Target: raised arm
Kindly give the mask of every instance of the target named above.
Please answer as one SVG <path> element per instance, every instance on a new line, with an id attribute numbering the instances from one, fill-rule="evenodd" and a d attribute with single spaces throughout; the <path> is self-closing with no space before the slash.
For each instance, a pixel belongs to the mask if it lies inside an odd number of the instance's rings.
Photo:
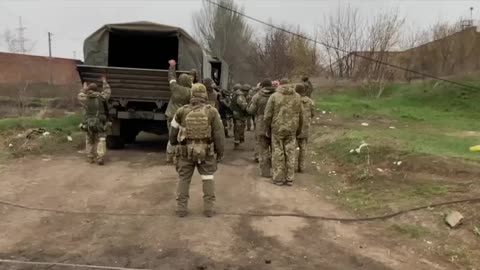
<path id="1" fill-rule="evenodd" d="M 167 63 L 169 63 L 168 78 L 168 82 L 169 80 L 170 85 L 172 85 L 172 83 L 176 83 L 177 79 L 176 74 L 176 62 L 175 60 L 171 60 Z"/>

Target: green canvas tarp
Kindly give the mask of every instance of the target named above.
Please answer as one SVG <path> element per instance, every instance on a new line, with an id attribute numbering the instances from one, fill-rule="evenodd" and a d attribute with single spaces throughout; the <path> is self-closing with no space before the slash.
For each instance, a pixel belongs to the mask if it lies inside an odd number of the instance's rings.
<path id="1" fill-rule="evenodd" d="M 109 66 L 109 48 L 110 34 L 116 32 L 130 32 L 145 33 L 155 35 L 159 35 L 167 37 L 178 37 L 178 56 L 179 68 L 186 70 L 193 69 L 202 70 L 203 51 L 201 46 L 186 32 L 182 29 L 177 27 L 153 23 L 151 22 L 139 21 L 141 22 L 136 22 L 113 24 L 109 24 L 105 25 L 89 36 L 86 39 L 84 43 L 84 56 L 86 65 L 105 66 Z M 136 52 L 128 52 L 132 53 Z"/>

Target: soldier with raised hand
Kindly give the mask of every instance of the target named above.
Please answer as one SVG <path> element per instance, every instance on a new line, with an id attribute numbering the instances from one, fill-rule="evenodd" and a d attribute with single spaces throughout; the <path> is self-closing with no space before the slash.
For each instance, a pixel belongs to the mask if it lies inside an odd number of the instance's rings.
<path id="1" fill-rule="evenodd" d="M 108 107 L 107 103 L 111 94 L 111 90 L 105 76 L 102 76 L 102 91 L 98 91 L 98 86 L 94 83 L 87 84 L 85 81 L 83 87 L 78 95 L 78 99 L 84 109 L 84 120 L 81 126 L 82 130 L 86 131 L 86 150 L 87 160 L 90 164 L 96 162 L 100 165 L 104 165 L 104 158 L 106 154 L 106 130 L 108 123 Z"/>
<path id="2" fill-rule="evenodd" d="M 168 127 L 170 130 L 170 124 L 174 116 L 177 109 L 189 103 L 191 95 L 191 90 L 193 77 L 187 74 L 182 74 L 178 77 L 178 81 L 177 83 L 176 70 L 176 60 L 171 60 L 167 63 L 169 63 L 168 79 L 169 81 L 171 93 L 171 97 L 169 102 L 165 113 L 167 120 Z M 175 152 L 174 148 L 169 141 L 167 145 L 167 163 L 171 163 L 174 162 Z"/>
<path id="3" fill-rule="evenodd" d="M 273 87 L 270 79 L 264 79 L 260 85 L 261 89 L 253 96 L 250 104 L 247 109 L 248 113 L 255 116 L 256 128 L 255 130 L 256 140 L 258 143 L 258 152 L 260 172 L 262 177 L 269 178 L 271 177 L 271 167 L 272 169 L 271 160 L 272 155 L 271 152 L 271 139 L 266 136 L 266 132 L 264 120 L 264 114 L 267 102 L 271 95 L 275 92 L 275 88 Z"/>
<path id="4" fill-rule="evenodd" d="M 293 185 L 295 170 L 296 136 L 299 135 L 303 127 L 303 111 L 300 97 L 295 91 L 294 85 L 290 84 L 283 84 L 278 87 L 275 93 L 271 95 L 266 105 L 264 118 L 266 130 L 266 136 L 272 139 L 272 161 L 273 183 L 277 185 Z"/>
<path id="5" fill-rule="evenodd" d="M 305 172 L 306 166 L 306 157 L 308 149 L 308 141 L 310 134 L 310 127 L 312 119 L 314 116 L 315 109 L 313 100 L 308 97 L 306 91 L 304 84 L 297 84 L 295 90 L 301 97 L 301 102 L 303 110 L 304 115 L 304 119 L 301 133 L 297 137 L 297 142 L 299 150 L 298 161 L 298 167 L 297 169 L 299 173 Z"/>
<path id="6" fill-rule="evenodd" d="M 223 127 L 218 111 L 212 106 L 207 103 L 207 92 L 204 84 L 193 84 L 190 104 L 181 107 L 176 113 L 171 125 L 171 130 L 169 135 L 171 143 L 176 146 L 177 160 L 176 169 L 179 176 L 179 180 L 177 190 L 177 208 L 176 212 L 179 217 L 185 217 L 188 213 L 189 189 L 193 173 L 196 167 L 201 176 L 203 183 L 204 215 L 211 218 L 214 214 L 215 193 L 214 188 L 214 174 L 217 169 L 217 161 L 223 159 L 225 138 Z"/>
<path id="7" fill-rule="evenodd" d="M 238 149 L 240 144 L 245 141 L 245 126 L 246 118 L 248 114 L 246 110 L 248 105 L 247 100 L 247 94 L 242 89 L 242 85 L 237 83 L 234 87 L 235 92 L 231 104 L 231 108 L 233 112 L 234 128 L 234 149 Z"/>

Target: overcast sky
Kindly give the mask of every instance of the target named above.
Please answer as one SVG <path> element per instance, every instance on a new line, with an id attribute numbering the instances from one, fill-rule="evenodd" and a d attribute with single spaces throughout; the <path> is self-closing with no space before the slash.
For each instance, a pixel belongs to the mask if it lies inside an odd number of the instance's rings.
<path id="1" fill-rule="evenodd" d="M 6 29 L 14 30 L 18 27 L 20 15 L 26 28 L 25 36 L 36 43 L 32 54 L 41 55 L 48 55 L 48 43 L 47 32 L 53 32 L 53 56 L 71 58 L 75 55 L 79 59 L 83 59 L 83 40 L 90 34 L 104 24 L 111 23 L 145 20 L 182 27 L 190 33 L 192 29 L 192 14 L 201 8 L 201 0 L 0 0 L 0 51 L 6 51 L 6 45 L 4 41 L 3 34 Z M 474 7 L 474 20 L 480 20 L 480 0 L 235 0 L 244 6 L 247 14 L 263 20 L 271 19 L 274 24 L 299 24 L 307 31 L 312 33 L 316 25 L 322 22 L 324 17 L 334 12 L 339 5 L 349 5 L 359 9 L 363 16 L 370 16 L 383 11 L 398 10 L 402 16 L 406 18 L 407 24 L 424 28 L 440 20 L 454 21 L 461 17 L 470 17 L 470 7 Z M 262 28 L 258 24 L 251 22 L 255 28 Z"/>

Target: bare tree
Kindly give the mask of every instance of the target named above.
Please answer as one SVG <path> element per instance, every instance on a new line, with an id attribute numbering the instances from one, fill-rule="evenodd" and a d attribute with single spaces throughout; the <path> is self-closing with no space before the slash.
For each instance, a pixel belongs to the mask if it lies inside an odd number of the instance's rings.
<path id="1" fill-rule="evenodd" d="M 262 39 L 257 42 L 257 48 L 256 53 L 259 68 L 258 71 L 263 77 L 275 78 L 276 79 L 289 76 L 289 74 L 293 68 L 294 63 L 289 51 L 290 43 L 292 38 L 290 34 L 280 30 L 267 28 Z M 282 26 L 282 28 L 287 29 L 287 26 Z"/>
<path id="2" fill-rule="evenodd" d="M 323 53 L 331 74 L 336 77 L 345 78 L 351 77 L 353 73 L 353 68 L 355 65 L 356 57 L 351 53 L 354 52 L 361 51 L 364 47 L 365 44 L 364 39 L 365 20 L 360 16 L 358 9 L 351 8 L 350 6 L 343 7 L 339 6 L 336 13 L 324 18 L 323 25 L 317 27 L 321 42 L 328 46 L 323 47 Z"/>
<path id="3" fill-rule="evenodd" d="M 316 50 L 316 44 L 313 44 L 309 41 L 299 36 L 292 36 L 290 43 L 290 54 L 293 61 L 293 69 L 291 75 L 297 77 L 305 75 L 310 75 L 315 74 L 318 70 L 318 55 Z M 303 32 L 299 26 L 295 32 L 302 36 L 307 36 L 307 34 Z"/>
<path id="4" fill-rule="evenodd" d="M 252 80 L 252 75 L 250 71 L 252 65 L 245 59 L 251 59 L 250 54 L 256 49 L 252 41 L 253 31 L 242 16 L 238 14 L 203 1 L 203 5 L 201 10 L 194 14 L 193 21 L 196 37 L 207 49 L 210 53 L 227 61 L 230 67 L 231 74 L 231 79 L 242 81 L 247 81 Z M 243 8 L 235 4 L 233 0 L 217 0 L 218 3 L 232 10 L 242 12 Z"/>

